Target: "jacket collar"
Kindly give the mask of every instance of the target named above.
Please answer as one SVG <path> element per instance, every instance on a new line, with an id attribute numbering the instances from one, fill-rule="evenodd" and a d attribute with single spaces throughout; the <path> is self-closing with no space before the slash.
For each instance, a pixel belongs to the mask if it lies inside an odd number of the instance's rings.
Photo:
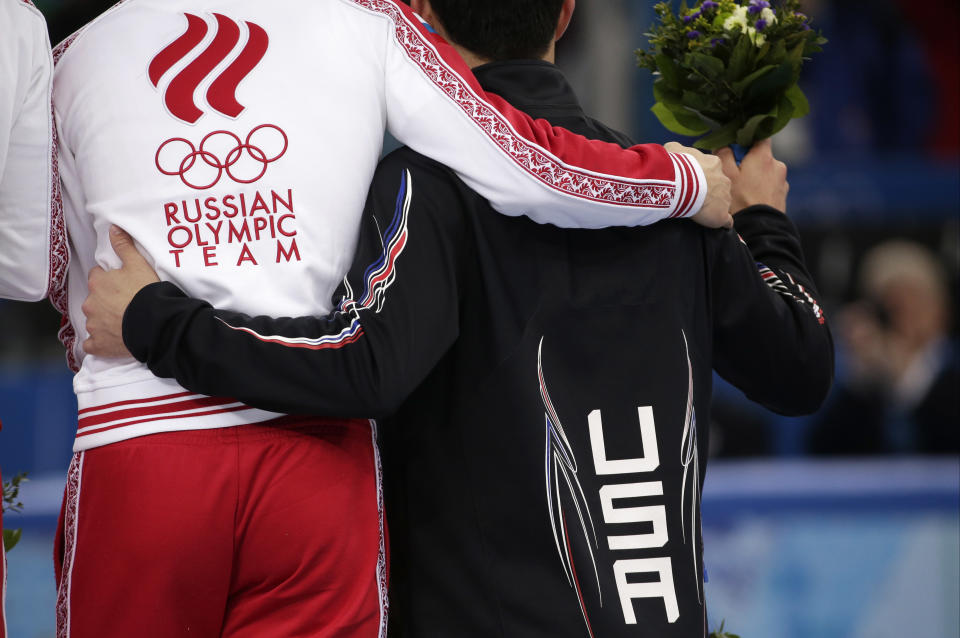
<path id="1" fill-rule="evenodd" d="M 489 63 L 473 69 L 474 75 L 486 91 L 497 94 L 516 107 L 535 117 L 547 117 L 552 115 L 585 117 L 585 115 L 573 90 L 558 67 L 548 62 L 539 60 L 516 60 Z"/>

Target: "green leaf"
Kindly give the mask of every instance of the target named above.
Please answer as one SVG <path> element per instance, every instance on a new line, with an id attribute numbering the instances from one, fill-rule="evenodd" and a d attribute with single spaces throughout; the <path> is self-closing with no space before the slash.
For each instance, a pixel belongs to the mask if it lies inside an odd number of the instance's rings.
<path id="1" fill-rule="evenodd" d="M 726 74 L 727 79 L 732 82 L 741 78 L 749 67 L 751 61 L 753 50 L 753 46 L 748 37 L 740 37 L 737 42 L 732 51 Z"/>
<path id="2" fill-rule="evenodd" d="M 3 546 L 5 551 L 9 552 L 19 541 L 22 535 L 22 529 L 3 529 Z"/>
<path id="3" fill-rule="evenodd" d="M 786 62 L 759 78 L 748 86 L 744 88 L 743 95 L 743 101 L 748 104 L 763 98 L 769 98 L 786 89 L 791 83 L 793 71 L 790 63 Z"/>
<path id="4" fill-rule="evenodd" d="M 787 55 L 787 59 L 797 67 L 802 64 L 803 54 L 805 43 L 802 41 L 793 46 Z"/>
<path id="5" fill-rule="evenodd" d="M 684 109 L 696 115 L 709 126 L 707 127 L 712 130 L 721 128 L 723 126 L 720 122 L 701 111 L 689 106 L 683 106 Z"/>
<path id="6" fill-rule="evenodd" d="M 663 103 L 658 102 L 650 109 L 654 114 L 664 127 L 670 131 L 681 135 L 690 136 L 700 135 L 710 128 L 695 115 L 691 114 L 687 117 L 681 116 Z"/>
<path id="7" fill-rule="evenodd" d="M 736 139 L 736 133 L 742 123 L 738 121 L 734 121 L 716 130 L 694 142 L 694 147 L 710 151 L 732 144 Z"/>
<path id="8" fill-rule="evenodd" d="M 757 127 L 754 137 L 754 142 L 763 139 L 768 138 L 783 129 L 794 115 L 794 107 L 788 98 L 782 96 L 777 106 L 772 112 L 773 118 L 763 122 Z"/>
<path id="9" fill-rule="evenodd" d="M 3 481 L 2 488 L 2 503 L 0 503 L 0 511 L 19 511 L 23 506 L 17 500 L 21 484 L 29 481 L 26 472 L 19 472 L 12 479 Z"/>
<path id="10" fill-rule="evenodd" d="M 768 65 L 758 69 L 742 79 L 733 83 L 732 87 L 736 95 L 742 95 L 745 89 L 753 83 L 767 74 L 773 71 L 776 67 L 772 65 Z"/>
<path id="11" fill-rule="evenodd" d="M 723 75 L 724 69 L 723 61 L 716 57 L 709 55 L 698 53 L 691 53 L 686 56 L 685 63 L 689 66 L 708 78 L 713 79 L 718 79 Z"/>
<path id="12" fill-rule="evenodd" d="M 662 77 L 653 83 L 653 94 L 655 102 L 661 102 L 672 105 L 682 105 L 682 98 L 680 91 L 672 88 Z"/>
<path id="13" fill-rule="evenodd" d="M 706 111 L 716 107 L 716 102 L 700 92 L 690 91 L 684 91 L 682 95 L 682 104 L 687 107 L 700 111 Z"/>
<path id="14" fill-rule="evenodd" d="M 740 638 L 739 636 L 732 634 L 727 633 L 724 631 L 725 621 L 726 620 L 722 621 L 719 629 L 710 633 L 708 638 Z"/>
<path id="15" fill-rule="evenodd" d="M 769 52 L 771 45 L 768 39 L 760 48 L 757 56 L 757 60 L 763 60 Z"/>
<path id="16" fill-rule="evenodd" d="M 787 56 L 786 46 L 783 40 L 778 40 L 770 49 L 769 53 L 762 59 L 765 64 L 776 65 L 780 65 L 786 60 Z"/>
<path id="17" fill-rule="evenodd" d="M 756 140 L 755 136 L 757 128 L 766 121 L 774 119 L 774 115 L 770 113 L 765 113 L 749 118 L 742 128 L 739 129 L 736 134 L 736 143 L 744 147 L 750 147 Z"/>
<path id="18" fill-rule="evenodd" d="M 662 79 L 666 82 L 667 86 L 679 89 L 681 85 L 681 73 L 674 60 L 667 55 L 661 54 L 654 57 Z"/>
<path id="19" fill-rule="evenodd" d="M 697 110 L 682 104 L 671 105 L 667 103 L 667 107 L 675 117 L 680 124 L 687 128 L 698 131 L 694 135 L 700 135 L 718 126 L 717 123 L 704 116 Z"/>
<path id="20" fill-rule="evenodd" d="M 793 107 L 793 112 L 791 117 L 802 117 L 810 113 L 810 105 L 805 95 L 798 85 L 794 84 L 785 92 L 785 97 L 789 100 Z"/>

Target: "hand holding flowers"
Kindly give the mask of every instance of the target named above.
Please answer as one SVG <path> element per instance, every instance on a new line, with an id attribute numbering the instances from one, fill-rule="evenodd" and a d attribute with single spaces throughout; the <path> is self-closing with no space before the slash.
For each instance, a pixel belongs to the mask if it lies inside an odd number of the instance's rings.
<path id="1" fill-rule="evenodd" d="M 690 8 L 683 2 L 675 15 L 667 1 L 654 6 L 660 22 L 648 35 L 651 49 L 637 51 L 639 66 L 652 70 L 659 76 L 654 84 L 654 113 L 668 130 L 685 136 L 702 136 L 693 145 L 698 148 L 710 150 L 736 143 L 745 146 L 769 137 L 784 127 L 790 119 L 808 114 L 809 104 L 797 84 L 803 62 L 827 41 L 810 27 L 808 18 L 799 11 L 799 0 L 768 1 L 764 0 L 704 0 Z"/>

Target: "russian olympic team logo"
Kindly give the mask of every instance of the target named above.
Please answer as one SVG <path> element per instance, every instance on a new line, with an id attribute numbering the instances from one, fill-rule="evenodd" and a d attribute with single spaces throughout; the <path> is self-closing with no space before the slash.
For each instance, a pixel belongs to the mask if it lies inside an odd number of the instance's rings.
<path id="1" fill-rule="evenodd" d="M 288 146 L 288 138 L 282 129 L 272 124 L 262 124 L 251 130 L 244 139 L 229 131 L 223 130 L 213 131 L 202 138 L 198 145 L 183 137 L 172 138 L 165 141 L 156 152 L 155 160 L 158 170 L 165 175 L 179 177 L 186 186 L 199 190 L 206 190 L 217 184 L 225 174 L 236 183 L 247 184 L 255 182 L 264 176 L 268 165 L 284 155 Z"/>
<path id="2" fill-rule="evenodd" d="M 156 55 L 149 64 L 148 77 L 153 86 L 159 89 L 162 78 L 184 60 L 191 60 L 177 72 L 162 90 L 164 103 L 172 116 L 191 124 L 196 123 L 204 113 L 202 106 L 196 103 L 195 92 L 206 80 L 213 77 L 204 95 L 206 104 L 212 110 L 235 119 L 245 108 L 235 97 L 239 85 L 264 57 L 269 41 L 266 31 L 258 25 L 247 21 L 240 23 L 221 14 L 213 13 L 214 25 L 196 15 L 185 13 L 187 24 L 186 31 Z M 200 46 L 205 40 L 209 40 L 205 46 Z"/>

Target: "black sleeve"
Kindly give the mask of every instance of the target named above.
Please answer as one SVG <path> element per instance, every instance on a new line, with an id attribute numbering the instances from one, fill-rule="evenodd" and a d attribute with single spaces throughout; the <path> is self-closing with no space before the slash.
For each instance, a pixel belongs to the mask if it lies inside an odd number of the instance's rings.
<path id="1" fill-rule="evenodd" d="M 385 159 L 378 168 L 365 206 L 356 258 L 338 293 L 335 311 L 328 315 L 292 318 L 250 317 L 240 313 L 214 309 L 203 300 L 191 299 L 171 283 L 150 284 L 137 294 L 123 316 L 123 334 L 126 347 L 158 377 L 171 377 L 191 392 L 235 398 L 254 407 L 287 413 L 376 418 L 390 413 L 415 388 L 456 339 L 458 332 L 458 246 L 463 233 L 462 192 L 443 168 L 404 149 Z"/>
<path id="2" fill-rule="evenodd" d="M 827 395 L 833 378 L 833 344 L 815 286 L 805 264 L 797 230 L 786 215 L 767 206 L 753 206 L 735 215 L 735 232 L 720 233 L 711 273 L 714 326 L 714 367 L 720 375 L 742 390 L 751 399 L 778 413 L 789 415 L 807 414 L 817 410 Z"/>

